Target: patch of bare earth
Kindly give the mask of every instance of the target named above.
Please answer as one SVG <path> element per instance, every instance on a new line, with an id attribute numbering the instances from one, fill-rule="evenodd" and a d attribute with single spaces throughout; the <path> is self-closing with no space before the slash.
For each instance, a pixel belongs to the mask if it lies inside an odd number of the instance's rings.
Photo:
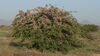
<path id="1" fill-rule="evenodd" d="M 100 56 L 100 54 L 93 54 L 90 56 Z"/>

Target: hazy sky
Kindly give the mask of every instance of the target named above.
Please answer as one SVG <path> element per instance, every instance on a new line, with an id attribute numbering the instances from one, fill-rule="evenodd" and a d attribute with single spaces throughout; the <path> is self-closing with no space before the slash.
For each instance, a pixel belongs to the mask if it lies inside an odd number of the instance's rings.
<path id="1" fill-rule="evenodd" d="M 71 11 L 77 11 L 77 13 L 73 13 L 73 14 L 77 19 L 78 21 L 88 23 L 86 22 L 98 24 L 100 25 L 100 0 L 0 0 L 0 20 L 4 20 L 3 21 L 5 20 L 5 22 L 2 22 L 7 24 L 10 23 L 10 20 L 13 20 L 15 16 L 18 12 L 20 10 L 25 10 L 34 8 L 38 6 L 44 6 L 46 4 L 51 4 L 66 10 Z"/>

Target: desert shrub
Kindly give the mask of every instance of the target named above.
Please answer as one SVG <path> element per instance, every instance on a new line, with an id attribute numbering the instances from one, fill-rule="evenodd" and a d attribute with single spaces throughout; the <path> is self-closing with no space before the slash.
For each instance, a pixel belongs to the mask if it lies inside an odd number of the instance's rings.
<path id="1" fill-rule="evenodd" d="M 96 39 L 89 33 L 94 32 L 95 32 L 99 29 L 97 25 L 89 24 L 84 24 L 86 25 L 82 25 L 81 28 L 82 33 L 81 34 L 82 37 L 87 38 L 92 40 Z"/>
<path id="2" fill-rule="evenodd" d="M 29 40 L 31 42 L 27 43 L 30 44 L 26 47 L 31 48 L 35 48 L 42 51 L 53 51 L 53 52 L 55 51 L 66 52 L 70 49 L 71 50 L 73 48 L 77 47 L 81 47 L 85 46 L 84 41 L 79 38 L 82 38 L 85 34 L 82 35 L 83 31 L 82 33 L 81 27 L 79 23 L 77 21 L 70 13 L 70 12 L 63 10 L 60 9 L 56 7 L 52 6 L 48 7 L 39 7 L 31 10 L 25 11 L 27 12 L 22 11 L 18 12 L 20 13 L 16 15 L 15 20 L 14 19 L 12 26 L 13 24 L 13 32 L 12 36 L 17 38 L 21 38 L 23 43 L 25 40 Z"/>
<path id="3" fill-rule="evenodd" d="M 82 28 L 84 31 L 89 32 L 96 32 L 98 30 L 98 26 L 97 25 L 89 24 L 85 24 L 87 25 L 83 25 Z"/>

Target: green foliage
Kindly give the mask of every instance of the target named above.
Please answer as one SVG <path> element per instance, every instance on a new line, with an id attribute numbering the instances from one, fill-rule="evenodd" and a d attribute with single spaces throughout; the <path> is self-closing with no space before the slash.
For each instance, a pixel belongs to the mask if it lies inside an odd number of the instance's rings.
<path id="1" fill-rule="evenodd" d="M 98 26 L 97 25 L 87 24 L 88 25 L 83 25 L 82 28 L 84 31 L 89 32 L 96 32 L 98 30 Z"/>
<path id="2" fill-rule="evenodd" d="M 94 40 L 94 36 L 93 38 L 90 33 L 93 32 L 95 32 L 99 29 L 97 25 L 89 24 L 84 24 L 86 25 L 82 25 L 81 28 L 82 33 L 81 34 L 82 37 L 87 38 L 93 40 Z"/>
<path id="3" fill-rule="evenodd" d="M 35 48 L 42 51 L 49 51 L 56 52 L 54 51 L 67 52 L 70 48 L 70 50 L 75 47 L 83 47 L 85 45 L 84 40 L 81 40 L 84 35 L 85 35 L 82 31 L 80 24 L 79 25 L 74 17 L 73 19 L 73 17 L 70 13 L 70 12 L 62 10 L 56 7 L 50 6 L 52 7 L 40 7 L 30 10 L 29 10 L 26 12 L 20 11 L 19 14 L 16 15 L 15 20 L 14 19 L 12 26 L 13 24 L 13 32 L 12 36 L 17 38 L 21 38 L 23 42 L 25 39 L 26 41 L 26 39 L 30 41 L 31 42 L 27 44 L 29 44 L 28 47 L 29 48 Z"/>

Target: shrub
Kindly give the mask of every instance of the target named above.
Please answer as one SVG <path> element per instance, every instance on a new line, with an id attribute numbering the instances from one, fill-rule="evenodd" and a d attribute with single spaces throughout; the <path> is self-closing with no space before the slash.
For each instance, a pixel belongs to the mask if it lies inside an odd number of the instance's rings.
<path id="1" fill-rule="evenodd" d="M 27 44 L 30 44 L 26 47 L 31 48 L 35 48 L 42 51 L 54 51 L 52 52 L 56 51 L 65 52 L 75 47 L 82 47 L 86 44 L 83 43 L 85 42 L 79 39 L 83 37 L 82 36 L 81 34 L 84 32 L 82 32 L 80 24 L 79 25 L 77 21 L 70 13 L 70 12 L 63 10 L 60 9 L 56 7 L 52 6 L 48 7 L 39 7 L 31 10 L 25 11 L 27 12 L 22 11 L 18 12 L 20 13 L 16 15 L 15 20 L 14 19 L 12 26 L 13 24 L 13 34 L 12 36 L 17 38 L 21 38 L 22 40 L 22 42 L 26 40 L 28 40 L 31 42 Z"/>
<path id="2" fill-rule="evenodd" d="M 87 25 L 83 25 L 82 28 L 84 31 L 89 32 L 96 32 L 98 30 L 98 26 L 97 25 L 89 24 L 85 24 Z"/>

